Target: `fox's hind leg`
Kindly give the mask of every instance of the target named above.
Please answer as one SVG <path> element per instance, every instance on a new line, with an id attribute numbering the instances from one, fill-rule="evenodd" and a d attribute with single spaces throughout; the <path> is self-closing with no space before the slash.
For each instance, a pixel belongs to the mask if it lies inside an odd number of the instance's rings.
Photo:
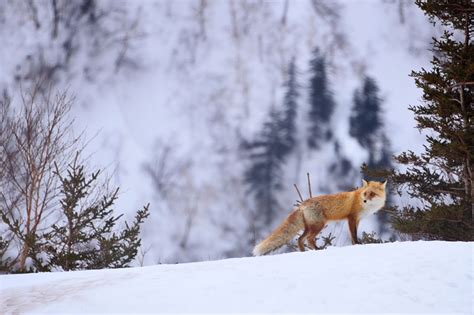
<path id="1" fill-rule="evenodd" d="M 303 233 L 298 239 L 298 247 L 300 251 L 304 252 L 305 250 L 304 245 L 304 241 L 308 233 L 309 229 L 305 226 L 304 232 Z"/>
<path id="2" fill-rule="evenodd" d="M 316 236 L 321 232 L 325 225 L 327 220 L 323 212 L 323 210 L 319 203 L 315 202 L 309 206 L 304 209 L 305 222 L 308 230 L 308 234 L 306 236 L 306 240 L 310 248 L 317 249 L 315 241 Z"/>
<path id="3" fill-rule="evenodd" d="M 306 237 L 307 242 L 309 247 L 314 250 L 317 249 L 316 243 L 315 240 L 316 237 L 321 231 L 324 227 L 325 226 L 325 222 L 318 222 L 309 227 L 309 231 L 307 236 Z"/>

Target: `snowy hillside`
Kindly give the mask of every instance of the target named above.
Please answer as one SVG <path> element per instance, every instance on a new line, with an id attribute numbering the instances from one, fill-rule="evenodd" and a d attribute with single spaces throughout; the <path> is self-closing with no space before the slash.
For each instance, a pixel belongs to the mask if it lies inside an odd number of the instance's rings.
<path id="1" fill-rule="evenodd" d="M 419 101 L 421 93 L 409 76 L 411 70 L 429 67 L 431 37 L 436 31 L 412 1 L 327 1 L 323 0 L 279 1 L 169 1 L 165 0 L 119 1 L 114 0 L 84 1 L 60 1 L 59 25 L 49 1 L 0 1 L 0 39 L 6 49 L 0 51 L 0 91 L 17 105 L 21 99 L 20 87 L 25 87 L 44 75 L 55 89 L 68 88 L 75 98 L 72 116 L 76 133 L 85 132 L 84 156 L 89 157 L 91 172 L 100 169 L 111 175 L 113 184 L 121 187 L 115 210 L 130 220 L 137 209 L 150 202 L 150 215 L 142 230 L 143 246 L 139 256 L 144 264 L 187 262 L 249 255 L 253 246 L 288 214 L 297 196 L 292 185 L 306 188 L 306 172 L 311 173 L 313 194 L 332 193 L 360 185 L 359 168 L 370 155 L 349 132 L 354 91 L 360 88 L 365 75 L 372 77 L 380 87 L 381 111 L 393 154 L 412 149 L 416 153 L 422 148 L 423 136 L 416 130 L 412 113 L 407 108 Z M 253 162 L 248 151 L 242 149 L 243 140 L 255 140 L 264 124 L 268 122 L 270 109 L 282 110 L 290 60 L 295 62 L 298 91 L 295 138 L 298 144 L 283 165 L 275 197 L 278 206 L 272 206 L 271 225 L 257 217 L 261 210 L 245 175 Z M 328 82 L 335 104 L 329 126 L 335 136 L 318 150 L 307 148 L 309 104 L 310 63 L 317 48 L 323 53 L 328 63 Z M 329 224 L 323 233 L 337 236 L 334 245 L 343 246 L 350 243 L 345 223 Z M 378 215 L 362 221 L 361 231 L 379 231 Z M 38 227 L 48 229 L 56 218 L 51 216 Z M 346 165 L 349 171 L 334 172 L 334 165 Z M 414 200 L 400 200 L 404 205 Z M 348 186 L 341 189 L 339 181 Z M 6 231 L 0 225 L 0 235 Z M 386 239 L 392 235 L 380 235 Z"/>
<path id="2" fill-rule="evenodd" d="M 352 246 L 315 252 L 295 253 L 254 258 L 246 258 L 173 265 L 161 265 L 130 269 L 52 273 L 28 275 L 6 275 L 0 277 L 1 314 L 31 313 L 116 312 L 279 312 L 383 312 L 437 313 L 441 312 L 473 314 L 473 243 L 451 242 L 406 242 L 379 245 Z"/>

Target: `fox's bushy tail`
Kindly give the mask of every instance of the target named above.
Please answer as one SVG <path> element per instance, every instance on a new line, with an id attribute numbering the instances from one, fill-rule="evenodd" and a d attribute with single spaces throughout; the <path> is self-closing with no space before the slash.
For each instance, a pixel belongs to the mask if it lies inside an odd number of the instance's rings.
<path id="1" fill-rule="evenodd" d="M 304 228 L 303 211 L 296 210 L 291 213 L 288 216 L 268 237 L 255 246 L 253 253 L 254 256 L 258 256 L 267 254 L 267 253 L 280 247 L 289 242 L 300 230 Z"/>

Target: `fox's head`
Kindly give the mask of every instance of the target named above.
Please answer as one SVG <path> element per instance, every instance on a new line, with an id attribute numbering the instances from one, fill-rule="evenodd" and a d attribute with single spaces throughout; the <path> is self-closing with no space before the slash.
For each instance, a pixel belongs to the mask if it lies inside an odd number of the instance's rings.
<path id="1" fill-rule="evenodd" d="M 383 182 L 370 181 L 368 182 L 363 179 L 362 195 L 363 205 L 364 209 L 370 211 L 368 212 L 373 213 L 379 210 L 384 206 L 386 198 L 385 190 L 387 181 Z"/>

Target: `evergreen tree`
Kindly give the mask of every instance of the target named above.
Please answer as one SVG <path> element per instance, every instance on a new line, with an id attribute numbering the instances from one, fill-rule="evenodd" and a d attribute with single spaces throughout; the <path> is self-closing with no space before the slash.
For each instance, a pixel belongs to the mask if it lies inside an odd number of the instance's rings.
<path id="1" fill-rule="evenodd" d="M 289 64 L 288 73 L 288 79 L 285 83 L 285 90 L 286 90 L 283 103 L 284 111 L 284 115 L 282 124 L 286 135 L 287 148 L 290 152 L 294 147 L 296 142 L 295 138 L 297 133 L 296 126 L 297 106 L 298 107 L 297 101 L 299 96 L 298 89 L 299 87 L 296 76 L 297 75 L 297 71 L 294 57 Z"/>
<path id="2" fill-rule="evenodd" d="M 324 56 L 320 53 L 319 49 L 314 49 L 313 58 L 310 62 L 310 70 L 311 74 L 309 90 L 309 98 L 310 106 L 309 117 L 310 121 L 308 139 L 308 144 L 310 148 L 318 149 L 321 145 L 332 137 L 332 134 L 329 125 L 331 117 L 334 111 L 335 105 L 332 93 L 330 90 L 327 75 L 326 62 Z"/>
<path id="3" fill-rule="evenodd" d="M 350 135 L 358 140 L 360 145 L 368 151 L 368 158 L 364 167 L 369 170 L 375 170 L 391 168 L 392 166 L 390 143 L 385 133 L 382 115 L 382 101 L 379 95 L 379 89 L 376 82 L 372 77 L 365 77 L 361 88 L 355 91 L 353 101 L 354 103 L 350 120 Z M 387 212 L 383 211 L 378 211 L 377 216 L 380 225 L 378 233 L 382 234 L 388 231 L 388 224 L 389 218 Z M 385 181 L 385 178 L 374 176 L 375 173 L 366 172 L 367 179 L 372 180 Z M 389 206 L 393 203 L 390 195 L 388 195 L 386 204 Z"/>
<path id="4" fill-rule="evenodd" d="M 376 148 L 376 143 L 379 142 L 380 132 L 378 131 L 382 128 L 381 105 L 381 100 L 379 96 L 379 89 L 374 79 L 365 76 L 362 88 L 355 91 L 353 99 L 353 103 L 354 103 L 350 120 L 350 128 L 349 132 L 352 137 L 356 138 L 360 145 L 369 152 L 369 164 L 375 164 L 374 155 Z"/>
<path id="5" fill-rule="evenodd" d="M 366 163 L 369 168 L 388 168 L 392 166 L 390 143 L 386 135 L 384 128 L 384 124 L 382 116 L 382 102 L 379 93 L 379 89 L 374 79 L 365 76 L 362 88 L 355 91 L 353 100 L 354 104 L 350 120 L 350 135 L 358 140 L 360 145 L 368 151 L 368 158 Z M 378 180 L 381 178 L 372 178 Z"/>
<path id="6" fill-rule="evenodd" d="M 418 155 L 411 151 L 405 152 L 396 157 L 396 161 L 407 168 L 403 171 L 386 171 L 400 195 L 404 190 L 411 198 L 419 200 L 421 205 L 406 206 L 402 208 L 394 208 L 394 227 L 399 231 L 410 235 L 415 238 L 449 240 L 473 240 L 472 216 L 474 211 L 473 160 L 474 152 L 474 126 L 473 122 L 474 104 L 473 92 L 474 86 L 474 46 L 472 41 L 474 4 L 469 0 L 447 1 L 449 0 L 417 0 L 416 3 L 434 23 L 440 22 L 446 29 L 440 39 L 434 39 L 433 50 L 432 69 L 412 72 L 416 85 L 423 90 L 423 103 L 409 108 L 414 113 L 418 128 L 426 133 L 425 151 Z"/>
<path id="7" fill-rule="evenodd" d="M 77 157 L 69 167 L 67 177 L 60 176 L 62 197 L 60 204 L 63 217 L 58 223 L 52 226 L 52 230 L 44 235 L 45 250 L 49 258 L 48 269 L 76 270 L 126 267 L 135 257 L 141 242 L 139 235 L 141 225 L 149 214 L 148 205 L 136 213 L 135 220 L 130 227 L 126 222 L 124 230 L 116 231 L 115 226 L 122 215 L 115 216 L 112 207 L 117 198 L 118 188 L 112 192 L 104 191 L 97 191 L 98 187 L 94 185 L 99 175 L 99 171 L 86 178 L 84 171 L 84 166 L 78 164 Z"/>
<path id="8" fill-rule="evenodd" d="M 297 78 L 297 71 L 294 58 L 289 62 L 288 73 L 288 78 L 284 85 L 285 91 L 282 111 L 272 108 L 269 115 L 269 120 L 265 122 L 261 131 L 254 141 L 244 143 L 244 148 L 247 150 L 250 161 L 250 165 L 244 175 L 245 181 L 248 185 L 249 191 L 254 196 L 256 209 L 255 216 L 251 218 L 255 235 L 272 224 L 279 207 L 278 201 L 276 195 L 281 188 L 282 172 L 282 168 L 286 158 L 296 146 L 296 133 L 297 101 L 299 96 Z"/>
<path id="9" fill-rule="evenodd" d="M 350 190 L 354 188 L 354 183 L 358 181 L 359 176 L 359 172 L 353 165 L 349 158 L 344 155 L 341 151 L 341 147 L 339 141 L 336 140 L 334 143 L 334 150 L 335 156 L 333 161 L 329 167 L 329 172 L 334 179 L 335 179 L 336 189 L 340 191 L 346 191 Z"/>
<path id="10" fill-rule="evenodd" d="M 271 109 L 269 117 L 269 121 L 265 122 L 262 130 L 255 141 L 244 143 L 244 149 L 248 151 L 248 156 L 250 160 L 250 166 L 245 172 L 244 179 L 248 186 L 248 191 L 254 196 L 255 202 L 255 216 L 251 218 L 254 234 L 258 234 L 272 223 L 278 210 L 279 206 L 276 194 L 281 189 L 282 169 L 282 165 L 288 153 L 287 138 L 287 134 L 284 132 L 282 114 L 274 109 Z M 259 238 L 259 235 L 254 236 Z"/>

